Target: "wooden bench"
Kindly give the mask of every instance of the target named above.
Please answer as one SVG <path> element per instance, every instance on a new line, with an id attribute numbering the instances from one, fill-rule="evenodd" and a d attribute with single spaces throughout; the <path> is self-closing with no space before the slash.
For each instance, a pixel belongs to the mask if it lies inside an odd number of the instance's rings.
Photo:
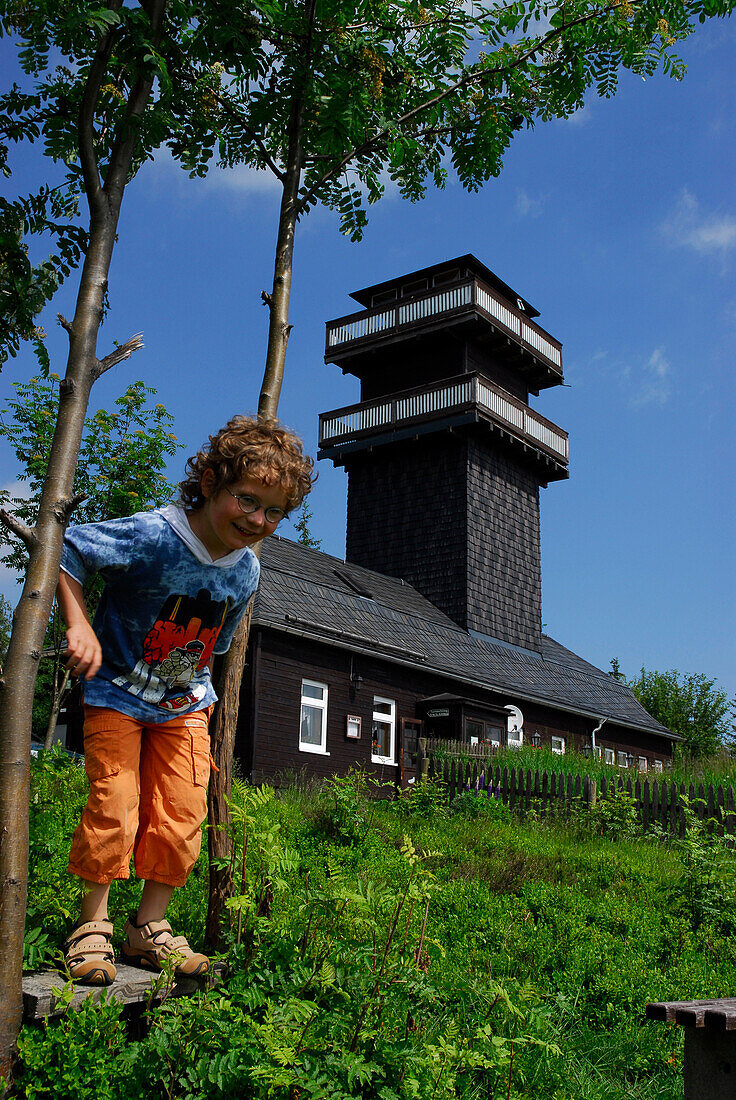
<path id="1" fill-rule="evenodd" d="M 646 1007 L 646 1018 L 680 1025 L 685 1027 L 684 1087 L 685 1100 L 736 1100 L 736 997 L 712 1000 L 650 1003 Z"/>
<path id="2" fill-rule="evenodd" d="M 65 1011 L 77 1009 L 89 999 L 98 1000 L 103 996 L 130 1005 L 140 1005 L 151 999 L 153 1004 L 165 998 L 190 995 L 201 989 L 211 987 L 224 977 L 227 967 L 224 961 L 215 961 L 207 973 L 201 977 L 180 977 L 170 984 L 154 973 L 126 965 L 117 965 L 117 979 L 107 987 L 76 985 L 70 1001 L 66 1004 L 61 996 L 67 979 L 56 971 L 37 972 L 23 976 L 23 996 L 24 1022 L 33 1022 L 62 1015 Z"/>

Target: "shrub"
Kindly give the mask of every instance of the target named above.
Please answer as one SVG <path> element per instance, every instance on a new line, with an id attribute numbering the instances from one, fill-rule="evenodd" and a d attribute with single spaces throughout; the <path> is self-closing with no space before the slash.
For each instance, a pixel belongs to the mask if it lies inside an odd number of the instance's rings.
<path id="1" fill-rule="evenodd" d="M 18 1044 L 21 1067 L 16 1086 L 20 1095 L 31 1100 L 120 1100 L 134 1095 L 123 1089 L 117 1063 L 127 1044 L 126 1028 L 121 1017 L 122 1007 L 118 1002 L 103 999 L 97 1002 L 88 1001 L 78 1010 L 70 1012 L 59 1021 L 52 1022 L 42 1027 L 24 1027 L 21 1033 Z"/>
<path id="2" fill-rule="evenodd" d="M 641 834 L 641 829 L 637 798 L 623 790 L 616 790 L 606 797 L 598 800 L 587 812 L 587 822 L 595 834 L 617 840 L 631 839 Z"/>
<path id="3" fill-rule="evenodd" d="M 31 878 L 26 916 L 26 936 L 24 948 L 24 967 L 31 969 L 49 965 L 55 956 L 57 945 L 76 910 L 81 892 L 80 880 L 69 876 L 66 870 L 72 834 L 78 822 L 80 810 L 86 796 L 87 784 L 85 770 L 58 745 L 31 760 L 31 786 L 29 828 L 29 863 Z"/>
<path id="4" fill-rule="evenodd" d="M 437 818 L 447 816 L 448 810 L 448 796 L 446 784 L 440 778 L 429 778 L 417 782 L 402 792 L 395 805 L 400 812 L 419 818 Z"/>
<path id="5" fill-rule="evenodd" d="M 736 931 L 736 886 L 731 841 L 719 835 L 717 829 L 709 830 L 716 823 L 699 820 L 696 808 L 697 800 L 682 798 L 682 808 L 685 824 L 684 836 L 669 838 L 669 844 L 680 860 L 681 872 L 679 880 L 671 892 L 671 898 L 675 911 L 686 917 L 692 930 L 696 931 L 703 926 L 710 926 L 727 935 Z"/>
<path id="6" fill-rule="evenodd" d="M 474 818 L 481 817 L 490 821 L 508 821 L 512 815 L 509 808 L 498 798 L 493 795 L 489 795 L 482 791 L 467 790 L 454 797 L 449 808 L 451 814 Z"/>

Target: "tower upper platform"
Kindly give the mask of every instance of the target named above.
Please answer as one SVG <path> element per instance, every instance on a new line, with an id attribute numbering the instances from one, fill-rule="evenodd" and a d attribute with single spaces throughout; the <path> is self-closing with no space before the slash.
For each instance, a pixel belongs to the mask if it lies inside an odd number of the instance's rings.
<path id="1" fill-rule="evenodd" d="M 361 311 L 327 322 L 325 360 L 360 378 L 364 388 L 363 399 L 379 396 L 383 386 L 374 376 L 379 363 L 373 352 L 380 351 L 380 375 L 387 373 L 393 378 L 393 388 L 408 388 L 419 381 L 406 372 L 415 356 L 436 356 L 440 350 L 437 340 L 474 346 L 484 358 L 493 358 L 500 368 L 511 371 L 529 393 L 563 382 L 562 345 L 533 320 L 539 312 L 470 253 L 363 289 L 350 295 L 364 307 Z M 401 365 L 399 387 L 394 367 Z M 441 374 L 455 373 L 445 368 Z"/>

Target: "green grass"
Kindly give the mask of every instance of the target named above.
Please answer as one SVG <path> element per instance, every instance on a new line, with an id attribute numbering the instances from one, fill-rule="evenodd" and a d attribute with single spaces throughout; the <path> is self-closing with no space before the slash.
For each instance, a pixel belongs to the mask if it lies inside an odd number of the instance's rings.
<path id="1" fill-rule="evenodd" d="M 516 821 L 500 803 L 463 796 L 449 809 L 433 785 L 396 803 L 370 799 L 359 776 L 318 790 L 293 788 L 257 798 L 243 787 L 236 813 L 245 818 L 249 837 L 247 886 L 241 903 L 242 942 L 230 944 L 233 977 L 225 991 L 171 1003 L 153 1013 L 149 1035 L 131 1041 L 115 1008 L 90 1009 L 44 1028 L 24 1028 L 20 1095 L 31 1097 L 252 1097 L 390 1100 L 413 1096 L 478 1100 L 649 1100 L 682 1096 L 682 1033 L 642 1019 L 647 1001 L 732 996 L 736 987 L 736 903 L 730 853 L 695 829 L 684 843 L 604 838 L 583 809 L 569 824 Z M 75 894 L 65 884 L 66 849 L 84 796 L 83 776 L 59 756 L 35 766 L 29 928 L 32 933 L 45 906 L 50 908 L 45 933 L 60 941 Z M 206 892 L 205 856 L 171 906 L 172 923 L 196 944 L 202 940 Z M 139 887 L 121 883 L 112 903 L 117 936 Z"/>

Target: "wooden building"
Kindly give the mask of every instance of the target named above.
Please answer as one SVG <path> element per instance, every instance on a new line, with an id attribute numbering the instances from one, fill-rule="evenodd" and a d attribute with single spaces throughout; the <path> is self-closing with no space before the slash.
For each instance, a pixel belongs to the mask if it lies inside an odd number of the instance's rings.
<path id="1" fill-rule="evenodd" d="M 537 324 L 538 311 L 470 254 L 353 293 L 362 310 L 327 324 L 325 360 L 360 378 L 361 402 L 320 415 L 320 456 L 345 467 L 348 477 L 347 549 L 345 562 L 275 536 L 263 543 L 262 580 L 256 600 L 236 751 L 252 779 L 305 768 L 322 776 L 344 771 L 356 762 L 402 782 L 410 782 L 418 734 L 503 745 L 541 742 L 560 752 L 588 747 L 620 766 L 661 769 L 670 759 L 676 736 L 648 715 L 625 686 L 542 634 L 539 489 L 568 476 L 568 434 L 530 407 L 530 396 L 563 381 L 561 344 Z"/>

